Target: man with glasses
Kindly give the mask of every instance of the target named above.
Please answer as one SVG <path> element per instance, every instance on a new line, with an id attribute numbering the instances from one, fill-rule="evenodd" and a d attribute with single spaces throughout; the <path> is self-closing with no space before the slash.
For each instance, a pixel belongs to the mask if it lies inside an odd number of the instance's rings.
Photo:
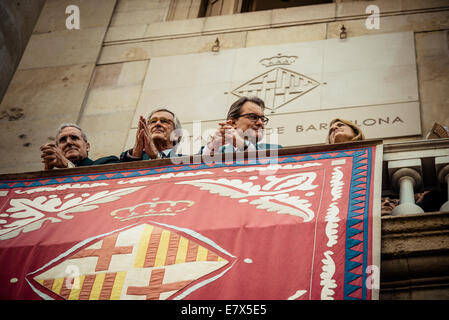
<path id="1" fill-rule="evenodd" d="M 120 157 L 121 161 L 126 162 L 130 161 L 145 160 L 183 156 L 176 153 L 176 148 L 182 137 L 181 124 L 173 112 L 163 108 L 152 111 L 149 116 L 147 122 L 143 116 L 140 116 L 134 147 L 133 148 L 122 153 Z"/>
<path id="2" fill-rule="evenodd" d="M 202 155 L 210 155 L 216 152 L 224 152 L 251 151 L 263 149 L 272 149 L 281 148 L 281 145 L 273 144 L 259 143 L 263 138 L 264 129 L 269 119 L 264 116 L 265 103 L 262 99 L 255 97 L 242 97 L 232 104 L 228 112 L 226 122 L 219 123 L 220 127 L 211 138 L 201 151 Z"/>
<path id="3" fill-rule="evenodd" d="M 56 168 L 68 168 L 115 163 L 119 163 L 120 161 L 117 157 L 112 155 L 93 160 L 88 157 L 88 153 L 90 150 L 90 145 L 84 132 L 78 125 L 71 123 L 65 123 L 60 126 L 57 133 L 55 143 L 46 143 L 40 147 L 42 162 L 45 170 L 50 170 Z"/>

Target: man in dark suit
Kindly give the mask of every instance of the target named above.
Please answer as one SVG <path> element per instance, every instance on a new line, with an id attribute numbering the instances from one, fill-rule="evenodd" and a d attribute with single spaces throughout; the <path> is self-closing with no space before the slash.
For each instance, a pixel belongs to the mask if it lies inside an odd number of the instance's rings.
<path id="1" fill-rule="evenodd" d="M 275 144 L 260 143 L 263 137 L 264 129 L 269 119 L 264 116 L 265 103 L 262 99 L 255 97 L 242 97 L 232 104 L 228 112 L 226 122 L 219 123 L 220 127 L 214 134 L 208 143 L 201 149 L 201 154 L 206 155 L 211 155 L 215 153 L 243 151 L 250 151 L 266 149 L 273 149 L 282 148 L 282 146 Z"/>
<path id="2" fill-rule="evenodd" d="M 148 118 L 147 122 L 143 116 L 140 116 L 134 147 L 122 153 L 120 157 L 121 161 L 128 162 L 128 161 L 147 160 L 183 156 L 176 152 L 177 146 L 182 137 L 181 123 L 172 111 L 163 108 L 152 111 Z"/>
<path id="3" fill-rule="evenodd" d="M 61 125 L 56 136 L 56 142 L 45 144 L 40 147 L 42 161 L 44 164 L 44 169 L 49 170 L 55 168 L 67 168 L 114 163 L 118 163 L 121 161 L 115 156 L 109 156 L 100 158 L 95 161 L 87 157 L 90 149 L 90 145 L 85 134 L 78 125 L 71 123 L 67 123 L 62 125 Z"/>

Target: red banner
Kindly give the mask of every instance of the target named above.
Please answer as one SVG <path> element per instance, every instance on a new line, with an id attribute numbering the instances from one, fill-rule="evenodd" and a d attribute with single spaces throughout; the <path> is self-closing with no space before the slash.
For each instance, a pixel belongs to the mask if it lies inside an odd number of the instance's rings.
<path id="1" fill-rule="evenodd" d="M 373 299 L 373 270 L 378 270 L 378 255 L 380 239 L 376 235 L 377 215 L 373 214 L 375 154 L 377 147 L 363 147 L 349 150 L 292 155 L 222 163 L 173 165 L 160 167 L 62 176 L 54 178 L 0 181 L 0 299 L 288 299 Z"/>

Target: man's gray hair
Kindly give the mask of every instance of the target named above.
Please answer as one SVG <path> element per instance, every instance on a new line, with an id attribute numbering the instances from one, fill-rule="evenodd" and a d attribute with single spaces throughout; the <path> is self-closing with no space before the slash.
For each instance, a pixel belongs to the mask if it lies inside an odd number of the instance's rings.
<path id="1" fill-rule="evenodd" d="M 57 132 L 56 137 L 56 145 L 58 145 L 58 137 L 63 129 L 67 127 L 73 127 L 79 130 L 81 133 L 83 139 L 86 143 L 88 141 L 87 138 L 86 134 L 83 132 L 82 128 L 77 125 L 78 124 L 70 123 L 65 123 L 61 125 L 60 126 Z"/>
<path id="2" fill-rule="evenodd" d="M 249 102 L 247 101 L 252 102 L 261 107 L 261 108 L 263 112 L 265 108 L 265 104 L 263 100 L 257 97 L 245 97 L 245 96 L 240 98 L 231 105 L 228 112 L 227 116 L 227 120 L 232 119 L 230 118 L 236 119 L 240 117 L 240 115 L 241 109 L 244 103 Z"/>
<path id="3" fill-rule="evenodd" d="M 148 117 L 147 120 L 151 120 L 150 119 L 154 113 L 163 111 L 166 112 L 170 113 L 173 117 L 174 121 L 174 130 L 178 138 L 177 140 L 173 140 L 173 146 L 174 146 L 180 142 L 182 137 L 183 132 L 181 123 L 180 121 L 174 113 L 174 112 L 164 108 L 158 108 L 160 109 L 156 109 L 151 112 Z"/>

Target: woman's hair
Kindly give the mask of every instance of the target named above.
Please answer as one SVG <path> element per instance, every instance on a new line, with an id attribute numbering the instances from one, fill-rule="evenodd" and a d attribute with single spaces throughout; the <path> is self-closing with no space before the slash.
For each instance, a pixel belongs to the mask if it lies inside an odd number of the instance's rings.
<path id="1" fill-rule="evenodd" d="M 339 121 L 351 127 L 354 132 L 355 136 L 350 140 L 353 141 L 358 141 L 365 140 L 365 137 L 363 133 L 359 127 L 355 124 L 350 121 L 339 118 L 336 118 L 332 120 L 329 125 L 329 130 L 326 139 L 326 143 L 328 144 L 332 143 L 330 141 L 330 127 L 335 123 Z"/>

